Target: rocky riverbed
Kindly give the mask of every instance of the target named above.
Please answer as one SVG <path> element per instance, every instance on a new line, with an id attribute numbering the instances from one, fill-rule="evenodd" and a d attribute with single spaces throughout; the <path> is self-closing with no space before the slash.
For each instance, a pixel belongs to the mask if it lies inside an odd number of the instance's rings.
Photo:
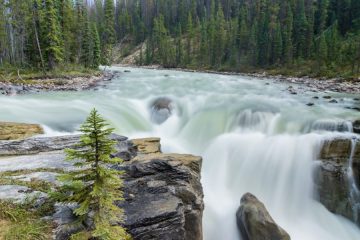
<path id="1" fill-rule="evenodd" d="M 305 91 L 320 92 L 332 91 L 333 92 L 353 94 L 360 94 L 360 79 L 356 79 L 348 80 L 340 78 L 333 78 L 329 79 L 325 78 L 313 78 L 305 76 L 303 77 L 295 77 L 280 75 L 273 75 L 266 72 L 260 73 L 250 73 L 228 72 L 224 71 L 204 70 L 198 70 L 178 68 L 174 68 L 173 70 L 176 70 L 188 72 L 194 72 L 215 74 L 224 75 L 232 75 L 247 76 L 254 77 L 260 79 L 272 79 L 276 82 L 288 83 L 296 85 L 299 85 L 300 89 L 304 89 L 300 87 L 306 87 Z M 127 67 L 139 67 L 147 69 L 154 69 L 165 70 L 170 68 L 164 68 L 158 65 L 142 66 L 135 66 L 132 64 L 118 64 L 114 66 Z"/>
<path id="2" fill-rule="evenodd" d="M 163 154 L 161 150 L 160 139 L 156 138 L 128 140 L 125 136 L 112 135 L 117 142 L 117 156 L 123 157 L 126 161 L 123 165 L 115 167 L 125 171 L 124 184 L 125 201 L 119 205 L 124 208 L 126 215 L 125 226 L 131 234 L 133 239 L 202 240 L 202 213 L 204 208 L 202 187 L 200 181 L 202 158 L 190 155 L 172 154 Z M 0 200 L 11 200 L 17 202 L 21 202 L 30 197 L 38 197 L 38 204 L 43 204 L 47 198 L 47 193 L 38 188 L 33 188 L 35 182 L 46 182 L 54 188 L 59 184 L 56 180 L 56 176 L 63 171 L 70 171 L 74 168 L 71 163 L 64 160 L 65 156 L 63 149 L 73 146 L 79 139 L 78 135 L 73 136 L 51 137 L 41 137 L 15 141 L 0 141 Z M 76 232 L 77 228 L 69 228 L 68 224 L 75 220 L 70 205 L 63 205 L 55 204 L 55 212 L 50 212 L 46 219 L 53 222 L 55 227 L 53 233 L 55 239 L 66 240 L 72 232 Z"/>
<path id="3" fill-rule="evenodd" d="M 0 94 L 5 95 L 14 95 L 19 94 L 39 92 L 47 91 L 78 91 L 83 90 L 92 89 L 115 77 L 119 73 L 115 72 L 105 71 L 97 75 L 90 76 L 53 78 L 51 77 L 38 79 L 18 81 L 14 82 L 4 81 L 0 81 Z"/>

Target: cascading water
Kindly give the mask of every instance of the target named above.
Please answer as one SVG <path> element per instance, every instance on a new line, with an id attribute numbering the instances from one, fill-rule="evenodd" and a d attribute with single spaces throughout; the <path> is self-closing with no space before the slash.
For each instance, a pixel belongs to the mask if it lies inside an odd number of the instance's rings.
<path id="1" fill-rule="evenodd" d="M 43 124 L 48 135 L 55 135 L 74 132 L 84 119 L 91 108 L 95 107 L 109 120 L 119 133 L 131 137 L 157 136 L 162 138 L 163 151 L 198 154 L 204 157 L 202 177 L 205 195 L 204 232 L 205 240 L 231 240 L 240 239 L 236 226 L 235 213 L 242 195 L 247 192 L 251 192 L 263 201 L 276 222 L 281 226 L 296 240 L 360 240 L 360 230 L 351 222 L 328 211 L 315 200 L 312 173 L 322 140 L 330 135 L 330 131 L 344 132 L 338 134 L 351 135 L 348 123 L 359 116 L 356 112 L 343 108 L 354 103 L 351 96 L 343 95 L 340 104 L 330 104 L 320 98 L 313 108 L 305 105 L 314 95 L 313 91 L 291 96 L 286 90 L 290 85 L 275 83 L 270 79 L 256 79 L 249 77 L 138 69 L 132 68 L 130 73 L 123 73 L 106 86 L 95 91 L 48 93 L 8 97 L 0 96 L 0 120 L 37 123 Z M 160 109 L 160 116 L 154 115 L 158 109 L 152 105 L 160 96 L 171 100 L 171 111 Z M 346 121 L 345 125 L 337 125 L 340 119 Z M 125 68 L 112 68 L 123 72 Z"/>
<path id="2" fill-rule="evenodd" d="M 353 167 L 353 160 L 355 152 L 356 143 L 356 139 L 352 139 L 351 144 L 351 150 L 348 167 L 347 171 L 349 186 L 350 197 L 350 201 L 352 204 L 353 216 L 356 222 L 359 222 L 359 215 L 358 217 L 360 210 L 360 191 L 358 187 L 354 176 Z"/>

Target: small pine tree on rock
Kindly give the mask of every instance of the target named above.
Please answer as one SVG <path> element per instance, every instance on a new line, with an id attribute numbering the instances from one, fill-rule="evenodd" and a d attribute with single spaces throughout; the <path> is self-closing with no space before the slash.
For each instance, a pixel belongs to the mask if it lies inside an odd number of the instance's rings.
<path id="1" fill-rule="evenodd" d="M 94 108 L 79 130 L 83 133 L 75 149 L 66 149 L 67 160 L 74 161 L 74 166 L 78 167 L 78 170 L 63 175 L 59 178 L 64 184 L 58 192 L 53 194 L 55 199 L 62 202 L 71 203 L 76 203 L 80 206 L 74 210 L 74 214 L 78 217 L 78 222 L 82 223 L 86 222 L 90 219 L 93 224 L 87 229 L 72 236 L 72 239 L 84 239 L 121 240 L 130 239 L 124 228 L 119 225 L 124 222 L 124 215 L 123 210 L 115 205 L 114 202 L 123 200 L 123 193 L 121 189 L 123 182 L 120 176 L 124 173 L 110 168 L 109 165 L 116 164 L 121 164 L 122 160 L 118 158 L 111 158 L 110 154 L 114 153 L 116 141 L 111 140 L 110 137 L 113 131 Z"/>

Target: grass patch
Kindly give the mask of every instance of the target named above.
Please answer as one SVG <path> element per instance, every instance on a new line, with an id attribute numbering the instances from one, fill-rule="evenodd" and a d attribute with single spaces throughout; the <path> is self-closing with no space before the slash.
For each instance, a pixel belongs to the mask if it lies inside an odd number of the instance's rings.
<path id="1" fill-rule="evenodd" d="M 53 83 L 63 85 L 65 84 L 67 80 L 72 79 L 78 77 L 84 77 L 99 76 L 101 73 L 101 71 L 97 69 L 93 69 L 85 68 L 81 66 L 77 65 L 67 65 L 61 66 L 56 69 L 49 71 L 45 73 L 38 69 L 16 67 L 9 65 L 0 68 L 0 82 L 8 82 L 16 84 L 37 84 L 43 80 L 53 80 Z"/>
<path id="2" fill-rule="evenodd" d="M 52 228 L 51 224 L 40 219 L 44 216 L 45 211 L 41 208 L 37 209 L 32 209 L 32 205 L 31 202 L 22 204 L 15 204 L 10 202 L 4 201 L 0 201 L 0 240 L 42 240 L 51 239 L 51 234 Z M 50 209 L 45 204 L 42 206 L 46 207 L 47 214 L 51 213 Z"/>

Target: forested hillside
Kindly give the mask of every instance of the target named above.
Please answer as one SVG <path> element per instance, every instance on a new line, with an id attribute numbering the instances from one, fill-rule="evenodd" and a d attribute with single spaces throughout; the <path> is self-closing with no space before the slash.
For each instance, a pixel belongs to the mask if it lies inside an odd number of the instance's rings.
<path id="1" fill-rule="evenodd" d="M 74 64 L 94 69 L 100 64 L 110 64 L 119 51 L 127 55 L 138 49 L 136 62 L 140 65 L 159 64 L 165 67 L 184 67 L 188 68 L 239 71 L 255 71 L 265 69 L 287 74 L 309 74 L 315 76 L 333 76 L 358 77 L 360 69 L 360 0 L 172 0 L 97 0 L 93 1 L 75 0 L 2 0 L 0 4 L 0 64 L 4 66 L 9 65 L 24 68 L 33 68 L 45 71 Z"/>

